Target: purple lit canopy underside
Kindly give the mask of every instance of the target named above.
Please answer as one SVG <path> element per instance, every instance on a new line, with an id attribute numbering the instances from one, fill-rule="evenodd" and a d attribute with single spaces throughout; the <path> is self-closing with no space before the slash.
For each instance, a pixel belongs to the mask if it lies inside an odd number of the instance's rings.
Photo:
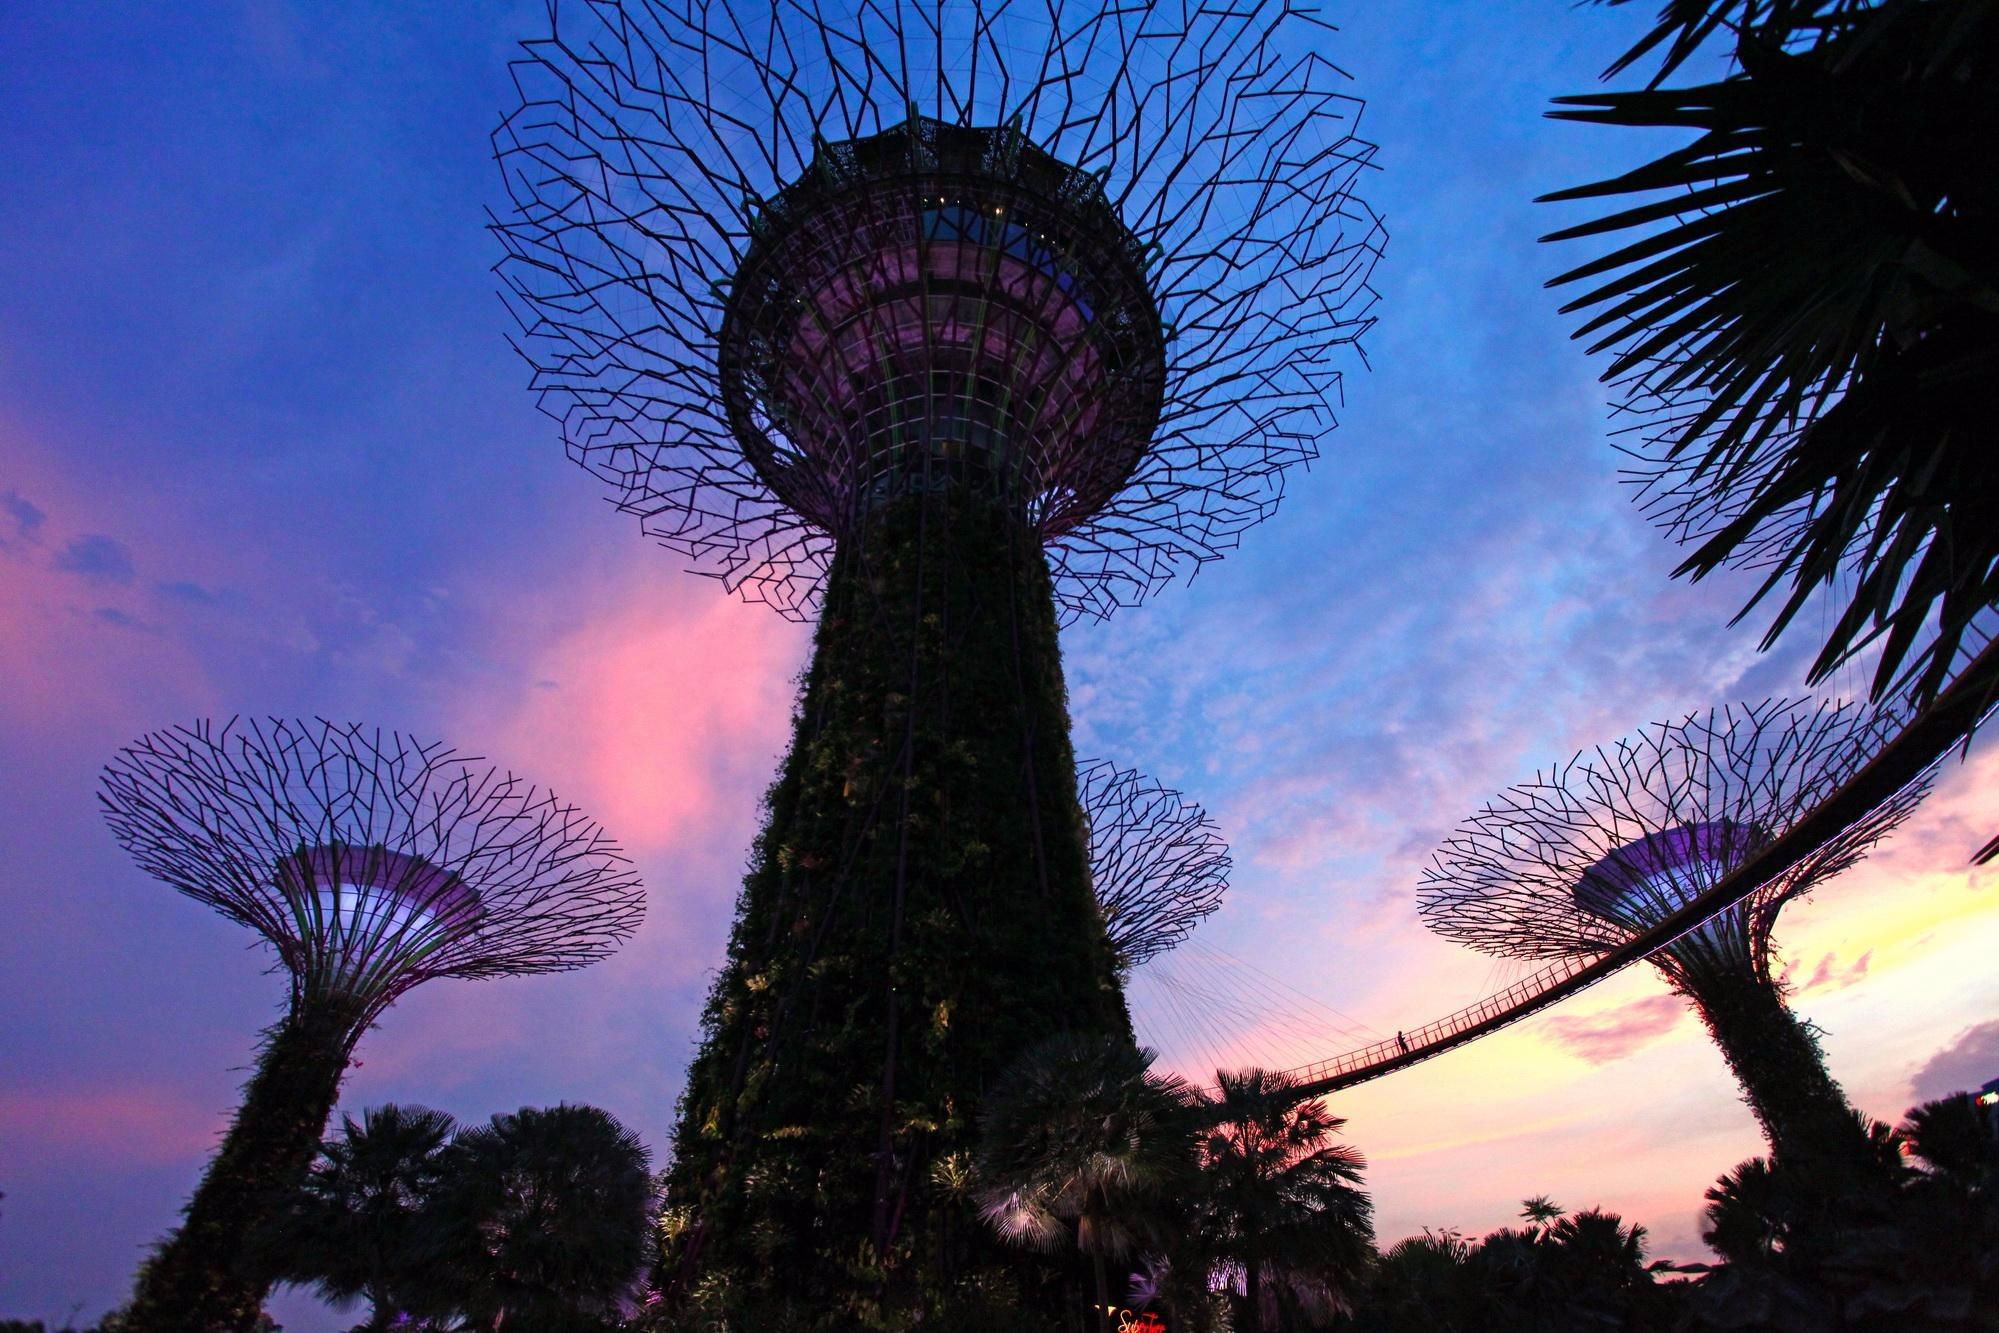
<path id="1" fill-rule="evenodd" d="M 1421 917 L 1436 932 L 1488 953 L 1524 959 L 1592 955 L 1617 947 L 1735 869 L 1842 785 L 1894 734 L 1898 719 L 1858 704 L 1781 698 L 1694 713 L 1582 754 L 1501 793 L 1446 838 L 1423 873 L 1418 892 Z M 1897 794 L 1846 832 L 1762 886 L 1703 930 L 1709 944 L 1724 933 L 1751 966 L 1766 965 L 1768 938 L 1780 906 L 1852 865 L 1906 817 L 1928 791 L 1927 779 Z M 1697 931 L 1684 938 L 1691 948 L 1703 942 Z"/>

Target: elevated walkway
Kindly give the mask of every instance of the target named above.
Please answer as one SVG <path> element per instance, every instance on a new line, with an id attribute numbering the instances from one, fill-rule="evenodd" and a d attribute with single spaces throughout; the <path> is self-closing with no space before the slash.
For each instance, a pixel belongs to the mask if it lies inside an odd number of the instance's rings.
<path id="1" fill-rule="evenodd" d="M 1857 822 L 1882 803 L 1938 766 L 1999 704 L 1999 638 L 1986 645 L 1938 698 L 1850 779 L 1788 831 L 1712 887 L 1648 931 L 1615 950 L 1596 957 L 1564 959 L 1466 1007 L 1393 1037 L 1285 1071 L 1300 1082 L 1294 1094 L 1299 1099 L 1327 1094 L 1378 1078 L 1444 1053 L 1524 1019 L 1645 958 L 1737 902 Z"/>

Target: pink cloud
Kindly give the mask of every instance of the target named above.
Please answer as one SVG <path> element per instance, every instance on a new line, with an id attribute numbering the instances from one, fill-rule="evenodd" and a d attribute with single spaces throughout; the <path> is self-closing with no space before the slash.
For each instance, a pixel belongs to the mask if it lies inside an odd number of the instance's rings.
<path id="1" fill-rule="evenodd" d="M 10 684 L 0 695 L 0 716 L 10 729 L 69 735 L 72 725 L 122 716 L 138 723 L 172 700 L 209 694 L 204 674 L 185 650 L 156 632 L 139 594 L 123 586 L 109 586 L 58 568 L 33 550 L 0 550 L 0 673 Z"/>
<path id="2" fill-rule="evenodd" d="M 1865 979 L 1873 962 L 1874 950 L 1870 948 L 1849 964 L 1841 966 L 1836 952 L 1828 952 L 1822 955 L 1807 976 L 1799 980 L 1797 963 L 1787 963 L 1779 976 L 1779 984 L 1798 995 L 1842 990 Z"/>
<path id="3" fill-rule="evenodd" d="M 1591 1065 L 1600 1065 L 1617 1061 L 1675 1029 L 1687 1013 L 1685 1002 L 1674 994 L 1647 996 L 1599 1013 L 1581 1016 L 1554 1015 L 1542 1021 L 1545 1036 Z"/>
<path id="4" fill-rule="evenodd" d="M 0 418 L 0 453 L 8 467 L 0 482 L 0 676 L 9 686 L 0 693 L 0 721 L 16 738 L 27 733 L 73 741 L 79 724 L 103 734 L 148 724 L 187 698 L 207 698 L 212 692 L 206 673 L 186 645 L 161 632 L 158 600 L 144 582 L 160 552 L 151 541 L 134 540 L 121 504 L 104 500 L 51 460 L 60 452 L 13 423 Z"/>
<path id="5" fill-rule="evenodd" d="M 466 741 L 583 804 L 627 849 L 659 849 L 702 834 L 707 826 L 752 806 L 786 740 L 801 630 L 760 607 L 746 605 L 702 580 L 662 596 L 656 570 L 651 578 L 633 580 L 625 595 L 585 610 L 579 620 L 549 626 L 521 655 L 509 692 L 476 705 L 464 729 Z"/>

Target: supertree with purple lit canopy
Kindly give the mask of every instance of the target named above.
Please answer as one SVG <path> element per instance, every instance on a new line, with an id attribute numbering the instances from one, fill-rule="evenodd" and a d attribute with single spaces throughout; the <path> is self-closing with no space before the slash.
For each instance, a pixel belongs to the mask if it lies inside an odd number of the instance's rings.
<path id="1" fill-rule="evenodd" d="M 1854 774 L 1895 731 L 1893 718 L 1855 704 L 1780 699 L 1695 713 L 1592 751 L 1510 788 L 1458 827 L 1434 855 L 1419 886 L 1420 912 L 1431 930 L 1482 951 L 1507 957 L 1539 959 L 1603 954 L 1635 938 L 1742 866 Z M 1691 1002 L 1724 1055 L 1777 1156 L 1861 1168 L 1874 1159 L 1861 1124 L 1828 1072 L 1812 1031 L 1792 1013 L 1772 965 L 1774 924 L 1781 907 L 1855 864 L 1928 794 L 1927 776 L 1740 900 L 1650 956 L 1672 986 Z"/>
<path id="2" fill-rule="evenodd" d="M 1027 1045 L 1058 1029 L 1130 1032 L 1115 957 L 1092 898 L 1056 630 L 1065 617 L 1106 615 L 1222 554 L 1279 502 L 1287 470 L 1316 456 L 1374 297 L 1367 284 L 1384 234 L 1352 191 L 1374 151 L 1352 135 L 1360 106 L 1320 50 L 1326 25 L 1279 0 L 1081 5 L 1052 0 L 789 0 L 731 5 L 604 0 L 572 9 L 514 65 L 520 101 L 494 137 L 510 204 L 494 221 L 520 350 L 573 458 L 604 480 L 646 533 L 741 594 L 818 623 L 790 752 L 774 788 L 682 1104 L 673 1170 L 669 1300 L 760 1301 L 749 1321 L 949 1320 L 960 1296 L 1007 1287 L 1024 1310 L 1059 1311 L 1052 1262 L 999 1252 L 933 1170 L 965 1153 L 985 1093 Z"/>
<path id="3" fill-rule="evenodd" d="M 1092 885 L 1110 942 L 1121 968 L 1137 967 L 1175 947 L 1220 906 L 1227 891 L 1232 862 L 1227 844 L 1206 811 L 1178 792 L 1104 759 L 1078 764 L 1079 795 L 1088 827 Z"/>
<path id="4" fill-rule="evenodd" d="M 132 1329 L 253 1329 L 270 1282 L 249 1263 L 250 1244 L 309 1168 L 356 1041 L 397 997 L 430 978 L 500 976 L 581 968 L 607 955 L 636 929 L 644 912 L 643 892 L 626 859 L 595 822 L 510 774 L 438 745 L 358 726 L 272 719 L 177 727 L 145 736 L 119 753 L 103 772 L 100 800 L 113 834 L 145 871 L 265 937 L 290 979 L 289 1005 L 269 1034 L 240 1109 L 175 1231 L 146 1264 L 126 1320 Z"/>

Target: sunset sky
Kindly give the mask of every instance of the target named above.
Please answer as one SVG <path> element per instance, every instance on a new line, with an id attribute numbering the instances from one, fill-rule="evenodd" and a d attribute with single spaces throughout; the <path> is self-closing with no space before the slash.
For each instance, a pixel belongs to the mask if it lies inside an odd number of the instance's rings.
<path id="1" fill-rule="evenodd" d="M 93 1317 L 124 1296 L 143 1247 L 175 1223 L 285 988 L 251 935 L 139 873 L 113 844 L 94 809 L 96 769 L 141 732 L 206 715 L 321 715 L 441 738 L 548 785 L 605 822 L 649 884 L 647 924 L 613 960 L 576 975 L 420 987 L 363 1040 L 341 1106 L 423 1102 L 467 1119 L 564 1100 L 606 1107 L 663 1153 L 708 974 L 717 965 L 758 802 L 783 744 L 806 631 L 684 572 L 567 461 L 507 345 L 483 211 L 503 198 L 486 137 L 512 98 L 505 62 L 542 24 L 543 3 L 90 3 L 0 9 L 0 843 L 0 1317 Z M 1618 482 L 1604 392 L 1542 282 L 1571 259 L 1534 242 L 1568 215 L 1531 198 L 1635 162 L 1653 143 L 1542 119 L 1548 97 L 1587 90 L 1653 7 L 1575 9 L 1559 0 L 1333 0 L 1327 51 L 1353 75 L 1382 168 L 1364 187 L 1392 236 L 1377 277 L 1381 318 L 1324 455 L 1239 553 L 1138 608 L 1064 634 L 1077 752 L 1145 770 L 1206 805 L 1235 849 L 1228 904 L 1133 990 L 1142 1034 L 1197 1076 L 1174 1006 L 1218 978 L 1269 1003 L 1227 1023 L 1232 1058 L 1295 1064 L 1419 1024 L 1524 974 L 1425 933 L 1413 910 L 1418 867 L 1453 824 L 1535 767 L 1695 707 L 1800 691 L 1815 629 L 1758 655 L 1756 623 L 1727 628 L 1745 581 L 1671 582 L 1676 551 L 1644 523 Z M 1369 1169 L 1383 1243 L 1430 1226 L 1488 1230 L 1534 1194 L 1617 1210 L 1651 1229 L 1655 1254 L 1697 1259 L 1701 1189 L 1760 1145 L 1717 1052 L 1652 972 L 1639 968 L 1484 1042 L 1333 1099 Z M 1966 864 L 1999 822 L 1999 749 L 1950 766 L 1933 799 L 1870 861 L 1787 913 L 1777 937 L 1837 1078 L 1875 1116 L 1999 1073 L 1999 868 Z M 347 1326 L 296 1293 L 273 1304 L 292 1331 Z"/>

